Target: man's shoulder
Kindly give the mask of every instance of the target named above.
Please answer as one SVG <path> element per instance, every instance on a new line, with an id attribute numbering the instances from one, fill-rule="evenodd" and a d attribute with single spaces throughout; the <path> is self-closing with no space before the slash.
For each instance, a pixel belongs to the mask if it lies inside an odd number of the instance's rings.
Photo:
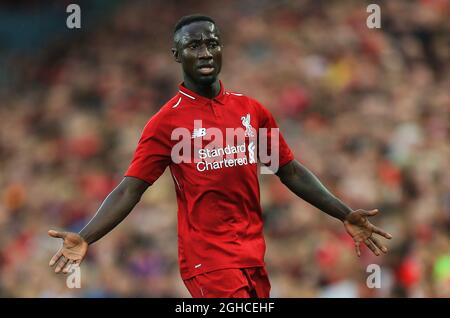
<path id="1" fill-rule="evenodd" d="M 161 121 L 168 122 L 169 119 L 174 116 L 175 112 L 175 110 L 179 105 L 181 101 L 181 97 L 179 97 L 177 93 L 176 95 L 171 98 L 160 107 L 149 119 L 149 121 Z"/>
<path id="2" fill-rule="evenodd" d="M 241 92 L 233 91 L 225 91 L 224 93 L 230 98 L 231 98 L 235 100 L 239 100 L 244 101 L 242 100 L 248 101 L 246 100 L 251 100 L 253 99 L 249 96 Z"/>
<path id="3" fill-rule="evenodd" d="M 260 108 L 261 104 L 257 99 L 241 92 L 231 91 L 226 91 L 225 94 L 234 101 L 239 103 L 243 103 L 249 105 L 258 109 Z"/>
<path id="4" fill-rule="evenodd" d="M 177 93 L 164 104 L 162 106 L 159 111 L 161 114 L 166 116 L 171 114 L 176 109 L 180 106 L 182 97 Z"/>

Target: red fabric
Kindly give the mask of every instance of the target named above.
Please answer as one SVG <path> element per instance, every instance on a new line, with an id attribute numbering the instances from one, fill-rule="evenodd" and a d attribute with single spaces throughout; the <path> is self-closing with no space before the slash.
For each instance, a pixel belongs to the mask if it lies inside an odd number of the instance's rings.
<path id="1" fill-rule="evenodd" d="M 257 267 L 253 268 L 231 269 L 224 269 L 201 274 L 184 281 L 187 288 L 193 298 L 269 298 L 271 286 L 268 277 L 267 273 L 264 267 Z"/>
<path id="2" fill-rule="evenodd" d="M 250 144 L 256 140 L 244 136 L 244 118 L 249 118 L 251 126 L 258 132 L 258 128 L 268 127 L 267 134 L 272 137 L 272 128 L 278 128 L 270 112 L 256 101 L 250 98 L 225 92 L 222 83 L 220 92 L 213 100 L 202 97 L 180 85 L 180 92 L 173 98 L 155 115 L 150 119 L 144 129 L 131 164 L 124 175 L 142 179 L 151 184 L 156 181 L 168 165 L 174 180 L 178 204 L 178 238 L 180 271 L 183 280 L 202 273 L 225 268 L 244 268 L 264 265 L 265 242 L 263 236 L 263 225 L 261 213 L 257 165 L 250 162 Z M 178 143 L 179 139 L 171 140 L 172 130 L 183 126 L 187 132 L 191 153 L 183 152 L 182 157 L 193 159 L 210 146 L 211 135 L 216 127 L 223 133 L 222 147 L 242 145 L 242 151 L 234 155 L 235 159 L 245 160 L 246 164 L 238 164 L 201 171 L 206 166 L 205 162 L 212 164 L 214 160 L 230 159 L 222 155 L 211 158 L 198 158 L 202 162 L 176 163 L 171 159 L 171 148 Z M 280 166 L 284 165 L 295 158 L 280 133 L 278 145 Z M 241 128 L 242 139 L 231 143 L 226 142 L 226 128 Z M 206 128 L 206 136 L 199 138 L 192 138 L 195 120 L 202 120 L 202 128 Z M 257 152 L 252 152 L 253 158 Z"/>

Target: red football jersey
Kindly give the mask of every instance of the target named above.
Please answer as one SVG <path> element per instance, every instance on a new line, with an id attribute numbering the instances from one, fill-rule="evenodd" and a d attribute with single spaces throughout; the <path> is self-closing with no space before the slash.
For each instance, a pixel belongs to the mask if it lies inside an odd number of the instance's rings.
<path id="1" fill-rule="evenodd" d="M 278 127 L 270 112 L 254 99 L 236 93 L 226 92 L 221 81 L 221 91 L 214 99 L 208 99 L 189 90 L 181 84 L 178 93 L 159 110 L 147 123 L 142 133 L 132 161 L 125 175 L 141 179 L 151 184 L 155 182 L 169 165 L 174 182 L 178 205 L 178 249 L 180 270 L 183 280 L 205 272 L 227 268 L 239 268 L 264 266 L 265 242 L 263 235 L 263 227 L 257 164 L 259 153 L 254 153 L 259 146 L 259 137 L 268 136 L 269 153 L 276 154 L 280 167 L 294 159 L 293 155 L 281 134 L 275 144 L 278 151 L 270 148 L 273 129 Z M 228 138 L 229 129 L 235 129 L 241 134 L 234 138 Z M 183 146 L 187 142 L 189 146 L 180 150 L 182 136 L 185 136 Z"/>

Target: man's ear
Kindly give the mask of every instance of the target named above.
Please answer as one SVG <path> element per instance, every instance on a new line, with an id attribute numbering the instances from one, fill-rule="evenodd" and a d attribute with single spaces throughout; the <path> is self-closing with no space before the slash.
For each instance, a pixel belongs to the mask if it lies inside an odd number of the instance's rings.
<path id="1" fill-rule="evenodd" d="M 172 48 L 171 50 L 174 58 L 177 63 L 181 63 L 181 61 L 179 57 L 179 52 L 177 48 Z"/>

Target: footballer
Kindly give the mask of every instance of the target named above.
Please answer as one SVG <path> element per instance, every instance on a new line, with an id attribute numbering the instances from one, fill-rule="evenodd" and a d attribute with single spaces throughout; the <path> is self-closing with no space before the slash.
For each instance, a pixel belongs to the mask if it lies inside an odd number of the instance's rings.
<path id="1" fill-rule="evenodd" d="M 377 214 L 377 210 L 353 210 L 327 190 L 314 174 L 298 162 L 281 134 L 271 113 L 255 99 L 233 92 L 227 91 L 219 77 L 222 65 L 223 47 L 219 30 L 215 22 L 211 17 L 200 15 L 190 15 L 181 18 L 175 26 L 172 53 L 175 61 L 181 65 L 183 80 L 174 96 L 149 120 L 144 128 L 131 162 L 121 182 L 106 198 L 91 221 L 78 233 L 49 230 L 49 235 L 63 240 L 62 248 L 51 258 L 49 266 L 55 266 L 55 272 L 67 273 L 73 264 L 80 264 L 85 257 L 89 246 L 107 234 L 131 212 L 145 191 L 169 168 L 174 182 L 178 206 L 178 255 L 181 278 L 192 297 L 241 298 L 267 298 L 270 294 L 270 283 L 264 260 L 266 247 L 263 232 L 263 224 L 258 177 L 259 148 L 264 148 L 261 137 L 266 139 L 265 146 L 272 156 L 262 164 L 270 167 L 284 185 L 299 197 L 331 216 L 340 220 L 348 233 L 353 238 L 357 255 L 360 256 L 360 247 L 363 243 L 376 255 L 387 252 L 387 247 L 383 245 L 378 236 L 390 239 L 392 236 L 369 222 L 368 218 Z M 230 140 L 230 129 L 241 134 Z M 188 135 L 179 152 L 181 136 L 185 136 L 187 131 Z"/>

